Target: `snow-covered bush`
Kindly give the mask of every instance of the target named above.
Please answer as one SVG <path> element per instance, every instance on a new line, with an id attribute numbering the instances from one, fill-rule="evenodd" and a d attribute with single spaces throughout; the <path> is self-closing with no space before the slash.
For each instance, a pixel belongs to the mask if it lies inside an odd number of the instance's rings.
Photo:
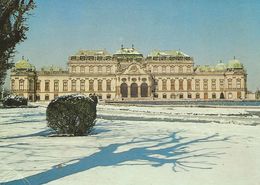
<path id="1" fill-rule="evenodd" d="M 27 98 L 20 96 L 12 95 L 8 95 L 10 96 L 6 96 L 3 100 L 3 106 L 6 107 L 13 107 L 26 106 L 28 105 L 28 101 Z"/>
<path id="2" fill-rule="evenodd" d="M 91 128 L 95 125 L 96 113 L 96 103 L 90 98 L 86 96 L 82 95 L 67 95 L 58 97 L 50 102 L 47 108 L 46 114 L 48 126 L 53 129 L 59 134 L 67 134 L 77 136 L 84 135 L 90 132 Z"/>

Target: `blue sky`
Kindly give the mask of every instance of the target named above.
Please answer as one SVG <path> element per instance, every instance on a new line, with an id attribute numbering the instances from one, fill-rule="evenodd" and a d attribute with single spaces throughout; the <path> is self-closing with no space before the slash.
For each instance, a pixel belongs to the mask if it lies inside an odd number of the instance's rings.
<path id="1" fill-rule="evenodd" d="M 17 47 L 17 54 L 14 60 L 18 60 L 23 56 L 28 59 L 38 68 L 44 66 L 53 64 L 66 67 L 67 60 L 68 56 L 73 54 L 80 49 L 106 49 L 112 53 L 118 49 L 122 43 L 125 47 L 133 45 L 141 52 L 145 54 L 154 49 L 170 49 L 181 50 L 193 57 L 196 65 L 211 64 L 215 64 L 220 60 L 226 62 L 235 56 L 246 66 L 248 73 L 248 84 L 249 90 L 255 90 L 260 87 L 260 0 L 254 0 L 149 0 L 37 0 L 37 7 L 28 21 L 30 29 L 27 33 L 28 39 Z"/>

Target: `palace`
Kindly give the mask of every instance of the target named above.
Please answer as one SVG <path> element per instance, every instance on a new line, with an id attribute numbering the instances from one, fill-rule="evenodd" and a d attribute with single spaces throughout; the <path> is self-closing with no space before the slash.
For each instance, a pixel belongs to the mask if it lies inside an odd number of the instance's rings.
<path id="1" fill-rule="evenodd" d="M 235 58 L 226 63 L 220 62 L 214 66 L 195 66 L 193 58 L 180 51 L 168 50 L 163 51 L 159 50 L 151 51 L 146 58 L 132 46 L 132 48 L 126 48 L 122 47 L 113 54 L 109 54 L 106 50 L 81 50 L 68 58 L 68 69 L 66 70 L 52 66 L 38 70 L 25 59 L 17 62 L 11 72 L 11 90 L 13 94 L 24 96 L 31 101 L 48 101 L 53 99 L 58 96 L 77 93 L 89 95 L 95 93 L 100 99 L 109 100 L 176 100 L 187 99 L 194 100 L 199 99 L 208 100 L 223 99 L 236 100 L 245 99 L 247 90 L 247 75 L 244 66 Z"/>

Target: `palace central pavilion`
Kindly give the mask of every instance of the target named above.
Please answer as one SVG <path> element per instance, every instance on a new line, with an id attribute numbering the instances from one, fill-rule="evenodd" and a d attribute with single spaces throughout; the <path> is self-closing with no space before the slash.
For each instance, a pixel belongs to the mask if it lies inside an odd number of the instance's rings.
<path id="1" fill-rule="evenodd" d="M 205 100 L 222 99 L 228 99 L 232 100 L 245 99 L 247 90 L 247 76 L 246 71 L 242 64 L 236 59 L 231 60 L 226 64 L 221 62 L 213 66 L 195 66 L 193 58 L 180 51 L 166 50 L 167 51 L 153 50 L 146 58 L 134 48 L 124 48 L 123 46 L 113 54 L 109 54 L 106 50 L 80 50 L 76 54 L 69 57 L 67 70 L 55 67 L 42 68 L 38 70 L 25 59 L 17 62 L 11 72 L 11 89 L 14 94 L 26 97 L 31 101 L 48 101 L 58 96 L 77 93 L 89 95 L 95 93 L 100 99 L 111 100 L 160 100 L 201 99 Z"/>

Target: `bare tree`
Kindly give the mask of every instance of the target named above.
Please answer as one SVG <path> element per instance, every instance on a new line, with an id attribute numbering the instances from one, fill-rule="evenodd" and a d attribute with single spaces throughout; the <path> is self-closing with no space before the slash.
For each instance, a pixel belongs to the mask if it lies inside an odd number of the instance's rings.
<path id="1" fill-rule="evenodd" d="M 7 70 L 11 68 L 13 65 L 12 57 L 13 58 L 15 52 L 15 48 L 17 44 L 23 42 L 26 38 L 25 32 L 28 31 L 28 26 L 26 25 L 26 21 L 30 11 L 36 6 L 34 0 L 0 0 L 0 88 L 4 84 L 4 80 L 6 76 Z"/>

